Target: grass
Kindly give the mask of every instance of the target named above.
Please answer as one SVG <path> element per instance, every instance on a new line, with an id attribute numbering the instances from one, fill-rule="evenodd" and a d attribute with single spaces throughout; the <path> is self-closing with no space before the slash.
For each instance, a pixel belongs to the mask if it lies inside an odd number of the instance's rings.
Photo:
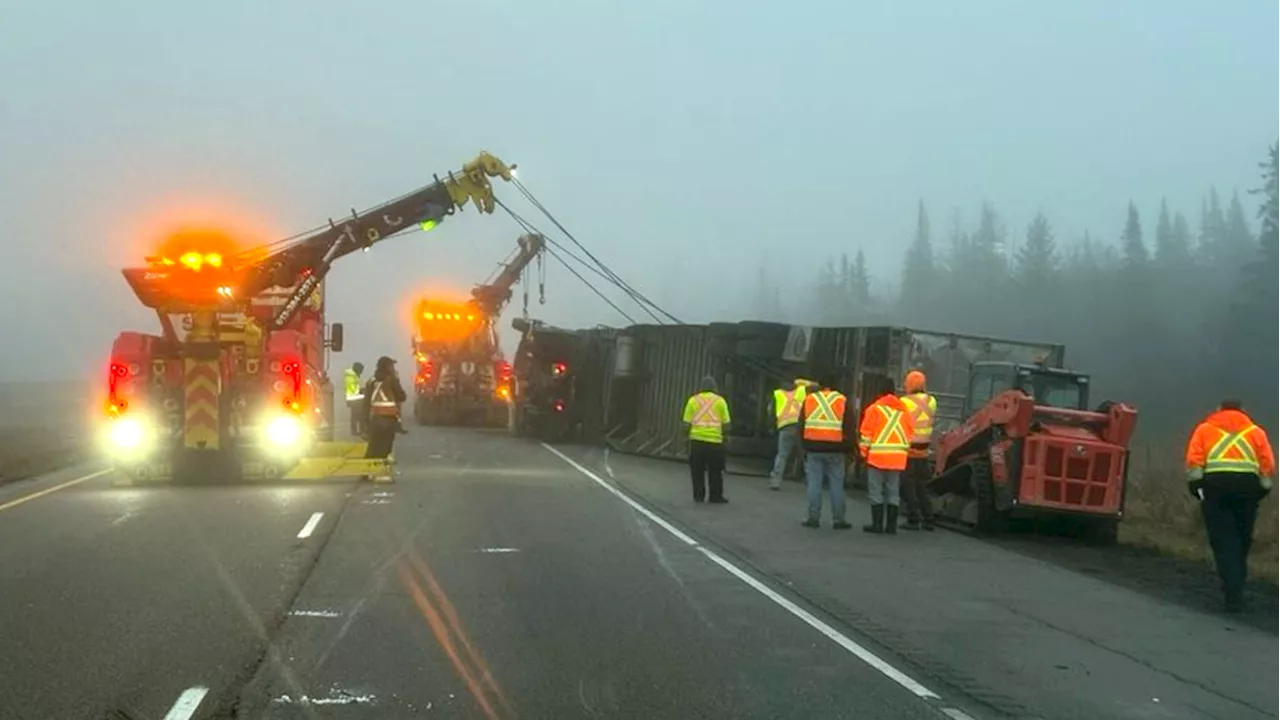
<path id="1" fill-rule="evenodd" d="M 1180 451 L 1148 446 L 1134 447 L 1131 461 L 1125 520 L 1121 523 L 1120 541 L 1127 544 L 1144 547 L 1177 557 L 1211 563 L 1212 559 L 1198 506 L 1188 494 Z M 1278 495 L 1274 492 L 1263 501 L 1255 527 L 1253 544 L 1249 561 L 1251 579 L 1264 580 L 1275 586 L 1280 564 L 1278 553 Z"/>

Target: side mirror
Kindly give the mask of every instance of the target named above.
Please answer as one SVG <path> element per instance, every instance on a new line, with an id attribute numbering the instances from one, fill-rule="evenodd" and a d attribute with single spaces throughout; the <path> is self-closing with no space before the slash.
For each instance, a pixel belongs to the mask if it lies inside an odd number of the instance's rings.
<path id="1" fill-rule="evenodd" d="M 330 347 L 333 352 L 342 352 L 344 343 L 344 327 L 342 323 L 333 323 L 330 327 L 330 339 L 329 343 Z"/>

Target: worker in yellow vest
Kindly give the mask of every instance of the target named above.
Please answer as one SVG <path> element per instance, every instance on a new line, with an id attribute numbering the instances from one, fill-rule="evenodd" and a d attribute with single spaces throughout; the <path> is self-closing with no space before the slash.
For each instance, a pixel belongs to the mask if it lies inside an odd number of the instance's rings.
<path id="1" fill-rule="evenodd" d="M 773 395 L 773 410 L 777 435 L 777 452 L 770 476 L 770 490 L 779 491 L 786 465 L 793 451 L 797 449 L 798 434 L 797 430 L 805 397 L 806 388 L 813 384 L 811 380 L 796 377 L 789 389 L 779 388 L 775 389 Z"/>
<path id="2" fill-rule="evenodd" d="M 1237 613 L 1243 610 L 1247 565 L 1259 503 L 1271 491 L 1276 470 L 1276 460 L 1266 433 L 1243 411 L 1240 401 L 1224 400 L 1219 407 L 1195 428 L 1186 448 L 1185 458 L 1189 491 L 1200 504 L 1204 523 L 1223 588 L 1226 612 Z"/>
<path id="3" fill-rule="evenodd" d="M 361 387 L 361 377 L 364 367 L 362 363 L 356 362 L 344 371 L 344 381 L 345 399 L 349 413 L 350 429 L 352 436 L 357 438 L 364 436 L 365 418 L 364 396 Z"/>
<path id="4" fill-rule="evenodd" d="M 926 485 L 932 477 L 931 452 L 934 420 L 937 412 L 937 400 L 926 389 L 926 376 L 922 371 L 912 370 L 906 374 L 904 381 L 905 394 L 900 397 L 912 422 L 913 433 L 908 451 L 908 460 L 902 483 L 902 498 L 906 507 L 907 521 L 902 527 L 906 530 L 918 530 L 922 527 L 929 532 L 934 530 L 931 504 Z"/>
<path id="5" fill-rule="evenodd" d="M 689 398 L 685 405 L 682 418 L 687 427 L 690 444 L 688 460 L 690 468 L 694 501 L 700 503 L 707 499 L 712 503 L 722 504 L 728 502 L 723 493 L 723 477 L 726 455 L 724 445 L 724 434 L 731 420 L 727 401 L 718 394 L 718 388 L 714 378 L 708 376 L 703 379 L 700 391 Z"/>

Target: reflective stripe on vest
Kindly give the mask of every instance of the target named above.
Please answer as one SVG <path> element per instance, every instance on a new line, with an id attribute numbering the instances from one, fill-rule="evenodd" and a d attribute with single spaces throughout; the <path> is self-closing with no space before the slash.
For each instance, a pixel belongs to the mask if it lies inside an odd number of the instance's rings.
<path id="1" fill-rule="evenodd" d="M 804 405 L 805 418 L 802 438 L 806 440 L 838 443 L 843 441 L 843 418 L 845 406 L 845 396 L 837 391 L 831 390 L 824 390 L 806 394 Z"/>
<path id="2" fill-rule="evenodd" d="M 795 424 L 799 419 L 801 411 L 801 400 L 798 389 L 786 390 L 774 390 L 776 427 L 780 428 Z"/>
<path id="3" fill-rule="evenodd" d="M 690 398 L 694 403 L 694 411 L 689 421 L 690 425 L 690 439 L 708 442 L 718 443 L 723 441 L 722 422 L 716 410 L 722 398 L 713 393 L 700 393 Z"/>
<path id="4" fill-rule="evenodd" d="M 884 425 L 877 437 L 868 443 L 867 448 L 869 454 L 899 454 L 899 452 L 906 452 L 911 445 L 902 426 L 902 411 L 880 405 L 875 407 L 884 415 Z"/>
<path id="5" fill-rule="evenodd" d="M 373 385 L 370 395 L 370 412 L 372 415 L 391 416 L 399 416 L 399 406 L 389 396 L 385 390 L 381 381 L 377 381 Z"/>
<path id="6" fill-rule="evenodd" d="M 911 439 L 911 443 L 924 445 L 931 442 L 933 423 L 937 408 L 936 399 L 930 394 L 922 392 L 903 396 L 900 399 L 906 407 L 913 424 L 913 435 Z"/>
<path id="7" fill-rule="evenodd" d="M 1260 463 L 1252 445 L 1248 442 L 1247 435 L 1257 427 L 1251 424 L 1246 428 L 1234 434 L 1215 427 L 1220 434 L 1220 438 L 1206 454 L 1204 473 L 1222 472 L 1251 473 L 1260 474 Z"/>

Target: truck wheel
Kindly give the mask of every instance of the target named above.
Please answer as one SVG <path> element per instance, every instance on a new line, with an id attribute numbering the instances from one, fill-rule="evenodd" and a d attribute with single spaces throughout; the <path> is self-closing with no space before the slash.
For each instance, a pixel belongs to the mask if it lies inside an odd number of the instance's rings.
<path id="1" fill-rule="evenodd" d="M 996 508 L 993 482 L 989 462 L 983 458 L 975 461 L 971 465 L 970 482 L 973 495 L 977 504 L 977 519 L 975 530 L 982 535 L 995 535 L 1007 531 L 1008 517 Z"/>

